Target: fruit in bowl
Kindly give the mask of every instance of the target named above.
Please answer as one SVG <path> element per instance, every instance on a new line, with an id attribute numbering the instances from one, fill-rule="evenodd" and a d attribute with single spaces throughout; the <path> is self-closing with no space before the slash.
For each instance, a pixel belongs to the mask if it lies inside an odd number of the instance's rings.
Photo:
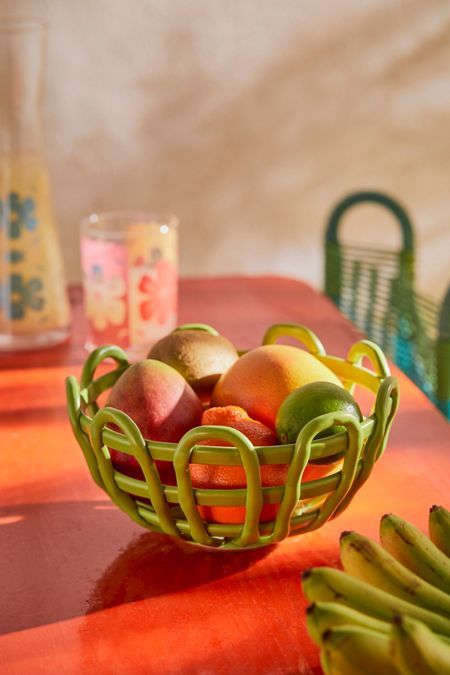
<path id="1" fill-rule="evenodd" d="M 298 433 L 308 421 L 326 412 L 350 412 L 358 421 L 362 419 L 359 407 L 334 373 L 311 354 L 299 348 L 282 345 L 268 345 L 251 350 L 239 358 L 233 344 L 218 334 L 201 330 L 177 329 L 161 340 L 150 350 L 148 358 L 129 367 L 116 382 L 107 401 L 107 405 L 121 410 L 131 416 L 147 440 L 177 443 L 187 430 L 200 425 L 228 427 L 243 432 L 256 448 L 296 442 Z M 241 489 L 247 487 L 245 468 L 241 466 L 191 463 L 189 470 L 193 487 L 207 489 Z M 244 523 L 246 506 L 211 506 L 197 505 L 198 512 L 205 521 L 216 523 Z M 304 482 L 324 477 L 338 469 L 343 461 L 340 456 L 308 463 L 303 475 Z M 262 464 L 260 470 L 262 487 L 279 487 L 285 485 L 289 464 Z M 144 476 L 134 456 L 111 449 L 111 459 L 116 469 L 128 476 L 140 479 Z M 161 483 L 176 486 L 176 476 L 171 462 L 156 461 Z M 260 522 L 275 520 L 280 504 L 264 504 L 260 516 Z M 208 399 L 213 383 L 212 403 L 227 402 L 222 406 L 213 405 L 203 411 L 198 393 Z M 197 444 L 220 447 L 232 445 L 226 441 L 215 439 L 212 433 L 212 438 Z M 324 430 L 319 437 L 342 431 L 343 426 Z"/>
<path id="2" fill-rule="evenodd" d="M 110 392 L 106 405 L 121 410 L 130 416 L 136 424 L 145 438 L 157 441 L 177 442 L 190 429 L 200 424 L 202 409 L 200 401 L 195 392 L 177 370 L 162 362 L 150 359 L 146 359 L 130 366 L 118 379 Z M 110 448 L 111 459 L 116 469 L 129 476 L 142 479 L 143 474 L 135 457 Z M 162 483 L 176 485 L 175 475 L 172 463 L 160 461 L 156 463 Z"/>
<path id="3" fill-rule="evenodd" d="M 276 432 L 280 443 L 295 443 L 300 432 L 307 423 L 318 416 L 328 413 L 346 413 L 352 415 L 359 423 L 364 419 L 359 406 L 352 395 L 347 390 L 331 382 L 318 381 L 309 383 L 295 390 L 287 396 L 278 410 L 276 418 Z M 345 427 L 341 425 L 335 425 L 318 433 L 316 438 L 322 438 L 345 431 Z M 337 463 L 339 456 L 322 460 L 311 460 L 316 464 L 329 463 L 334 459 Z M 310 473 L 310 480 L 321 477 L 320 472 L 313 477 Z M 310 464 L 306 469 L 312 471 L 314 464 Z"/>
<path id="4" fill-rule="evenodd" d="M 260 422 L 250 418 L 244 409 L 233 405 L 224 407 L 213 407 L 205 410 L 202 416 L 201 425 L 226 426 L 240 431 L 256 446 L 272 446 L 278 443 L 275 432 Z M 243 466 L 226 466 L 206 464 L 190 464 L 190 470 L 191 480 L 194 488 L 219 489 L 246 488 L 246 475 Z M 242 523 L 245 518 L 245 506 L 199 506 L 198 510 L 202 517 L 209 522 L 222 523 Z M 288 465 L 273 464 L 271 465 L 261 465 L 261 482 L 263 487 L 278 486 L 283 485 L 286 478 Z M 260 516 L 260 522 L 266 522 L 274 519 L 278 510 L 278 504 L 264 504 Z M 232 446 L 228 442 L 212 437 L 209 441 L 201 441 L 198 445 L 225 446 Z"/>
<path id="5" fill-rule="evenodd" d="M 208 401 L 212 390 L 222 374 L 228 370 L 230 366 L 238 360 L 239 356 L 235 347 L 229 340 L 212 329 L 199 324 L 197 329 L 177 329 L 157 342 L 149 351 L 148 358 L 161 361 L 176 369 L 204 401 Z"/>
<path id="6" fill-rule="evenodd" d="M 341 412 L 350 414 L 358 420 L 362 422 L 362 413 L 357 403 L 351 394 L 340 386 L 335 385 L 334 383 L 318 381 L 309 383 L 295 390 L 287 396 L 279 408 L 276 419 L 276 432 L 281 443 L 295 443 L 299 433 L 306 424 L 314 418 L 327 413 Z M 335 425 L 318 433 L 316 438 L 322 438 L 346 430 L 342 425 Z"/>
<path id="7" fill-rule="evenodd" d="M 320 415 L 330 412 L 343 412 L 351 415 L 358 421 L 362 421 L 362 415 L 358 405 L 351 394 L 340 386 L 330 382 L 319 381 L 310 383 L 296 389 L 288 395 L 281 405 L 276 416 L 276 433 L 260 422 L 249 417 L 245 410 L 237 406 L 214 407 L 205 411 L 202 416 L 202 424 L 228 426 L 244 433 L 255 446 L 270 446 L 295 442 L 300 431 L 308 422 Z M 191 464 L 190 470 L 193 487 L 223 489 L 246 488 L 246 471 L 240 466 L 226 466 Z M 218 523 L 239 523 L 245 520 L 245 507 L 215 506 L 199 506 L 199 511 L 206 521 Z M 311 461 L 306 467 L 302 479 L 307 482 L 326 477 L 340 468 L 343 458 L 338 455 L 321 460 Z M 261 464 L 261 479 L 262 487 L 273 487 L 285 485 L 289 468 L 289 464 Z M 279 504 L 264 504 L 260 516 L 260 522 L 272 521 L 279 511 Z M 317 438 L 323 438 L 345 430 L 343 426 L 336 425 L 319 433 Z M 231 444 L 212 439 L 201 443 L 218 446 Z"/>
<path id="8" fill-rule="evenodd" d="M 326 381 L 341 386 L 343 385 L 334 373 L 314 356 L 301 348 L 285 345 L 274 344 L 261 346 L 246 353 L 225 372 L 216 384 L 212 396 L 212 405 L 217 406 L 237 405 L 245 409 L 251 417 L 260 421 L 275 430 L 276 415 L 285 398 L 294 390 L 309 382 Z"/>

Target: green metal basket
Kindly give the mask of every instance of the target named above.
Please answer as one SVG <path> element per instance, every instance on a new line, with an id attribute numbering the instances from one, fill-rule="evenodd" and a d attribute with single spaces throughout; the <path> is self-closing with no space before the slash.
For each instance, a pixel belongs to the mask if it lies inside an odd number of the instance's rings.
<path id="1" fill-rule="evenodd" d="M 390 427 L 398 405 L 398 386 L 379 347 L 370 341 L 362 340 L 352 346 L 346 359 L 328 355 L 316 335 L 301 325 L 277 324 L 267 330 L 262 344 L 272 344 L 284 337 L 295 338 L 340 378 L 349 391 L 358 385 L 373 393 L 374 401 L 372 413 L 360 423 L 346 413 L 329 413 L 315 418 L 302 429 L 295 444 L 256 448 L 244 434 L 230 427 L 202 426 L 189 430 L 177 444 L 146 440 L 128 415 L 110 407 L 99 408 L 97 398 L 110 388 L 129 365 L 125 353 L 116 346 L 99 347 L 89 356 L 83 369 L 80 386 L 74 377 L 67 378 L 67 398 L 69 415 L 74 434 L 80 445 L 93 479 L 132 520 L 148 529 L 203 546 L 224 550 L 239 550 L 276 544 L 288 536 L 315 530 L 344 510 L 358 490 L 368 478 L 376 461 L 385 449 Z M 189 468 L 191 463 L 225 466 L 242 466 L 245 470 L 247 487 L 242 489 L 198 489 L 192 486 Z M 220 524 L 206 521 L 200 516 L 198 506 L 244 506 L 245 522 Z M 109 447 L 134 456 L 140 465 L 145 481 L 132 478 L 117 471 L 111 461 Z M 285 485 L 261 487 L 260 466 L 269 464 L 289 465 Z M 307 482 L 301 479 L 308 464 L 336 462 L 336 458 L 342 458 L 339 466 L 331 475 Z M 177 485 L 162 485 L 155 464 L 158 460 L 173 463 Z M 275 520 L 260 523 L 260 514 L 264 504 L 278 504 Z M 96 370 L 101 363 L 113 358 L 116 368 L 95 379 Z M 346 431 L 316 440 L 317 434 L 336 424 L 343 425 Z M 212 438 L 230 442 L 232 447 L 216 447 L 197 445 L 200 441 Z M 365 359 L 369 360 L 371 368 L 362 365 Z M 120 432 L 110 429 L 112 423 Z"/>
<path id="2" fill-rule="evenodd" d="M 389 196 L 375 192 L 357 192 L 340 201 L 330 215 L 326 231 L 326 241 L 325 292 L 346 316 L 371 339 L 381 345 L 384 351 L 433 402 L 450 420 L 450 287 L 441 305 L 415 290 L 414 268 L 415 256 L 413 226 L 405 209 Z M 367 203 L 380 204 L 393 214 L 401 227 L 403 243 L 399 251 L 342 243 L 338 235 L 343 217 L 352 206 Z"/>

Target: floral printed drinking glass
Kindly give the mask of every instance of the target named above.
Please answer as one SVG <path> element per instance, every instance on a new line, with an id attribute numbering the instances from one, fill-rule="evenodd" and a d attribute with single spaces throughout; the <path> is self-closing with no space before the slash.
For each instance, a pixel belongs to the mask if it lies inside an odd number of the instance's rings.
<path id="1" fill-rule="evenodd" d="M 151 345 L 177 326 L 178 252 L 178 219 L 172 215 L 166 216 L 135 212 L 118 212 L 116 213 L 92 214 L 81 222 L 81 257 L 84 291 L 84 303 L 87 322 L 87 335 L 86 346 L 89 350 L 104 344 L 115 344 L 125 349 L 131 358 L 141 358 L 146 355 Z"/>

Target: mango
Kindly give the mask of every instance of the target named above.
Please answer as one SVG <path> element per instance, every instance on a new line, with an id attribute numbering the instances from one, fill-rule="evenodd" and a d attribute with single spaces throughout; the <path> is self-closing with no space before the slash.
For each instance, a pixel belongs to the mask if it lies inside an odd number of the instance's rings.
<path id="1" fill-rule="evenodd" d="M 202 412 L 201 402 L 191 387 L 175 369 L 164 363 L 150 359 L 145 359 L 130 366 L 119 378 L 110 392 L 106 405 L 121 410 L 130 416 L 146 439 L 156 441 L 177 442 L 190 428 L 200 425 Z M 110 451 L 113 464 L 117 470 L 129 476 L 142 479 L 143 475 L 138 463 L 133 456 L 111 449 Z M 172 485 L 176 483 L 172 462 L 157 461 L 157 466 L 162 482 Z"/>

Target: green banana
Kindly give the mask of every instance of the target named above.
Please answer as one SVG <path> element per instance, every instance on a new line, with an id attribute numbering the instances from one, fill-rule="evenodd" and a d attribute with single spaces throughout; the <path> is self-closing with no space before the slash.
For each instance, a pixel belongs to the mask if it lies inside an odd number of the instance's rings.
<path id="1" fill-rule="evenodd" d="M 323 647 L 321 653 L 321 664 L 326 675 L 398 675 L 398 671 L 393 664 L 390 654 L 390 641 L 389 636 L 360 626 L 345 625 L 332 628 L 326 631 L 323 636 Z"/>
<path id="2" fill-rule="evenodd" d="M 339 625 L 354 625 L 364 627 L 368 629 L 388 635 L 391 629 L 391 624 L 375 618 L 356 610 L 351 607 L 334 602 L 322 602 L 318 601 L 309 605 L 306 610 L 308 631 L 315 643 L 320 646 L 322 645 L 322 637 L 324 632 Z"/>
<path id="3" fill-rule="evenodd" d="M 340 539 L 340 547 L 341 561 L 345 571 L 353 576 L 416 605 L 441 614 L 450 619 L 450 595 L 435 587 L 419 577 L 404 566 L 378 544 L 366 537 L 355 532 L 342 532 Z"/>
<path id="4" fill-rule="evenodd" d="M 432 542 L 448 557 L 450 557 L 450 512 L 443 507 L 435 505 L 431 507 L 429 514 L 429 535 Z"/>
<path id="5" fill-rule="evenodd" d="M 398 614 L 405 614 L 421 620 L 433 630 L 446 636 L 450 636 L 450 621 L 444 617 L 392 595 L 365 582 L 359 580 L 342 571 L 328 567 L 318 567 L 305 571 L 302 576 L 302 585 L 304 594 L 310 602 L 321 601 L 339 602 L 381 620 L 390 621 Z"/>
<path id="6" fill-rule="evenodd" d="M 450 559 L 430 541 L 430 539 L 417 528 L 394 514 L 387 514 L 380 520 L 380 537 L 383 547 L 405 566 L 426 581 L 450 594 Z"/>
<path id="7" fill-rule="evenodd" d="M 393 661 L 401 675 L 450 675 L 450 645 L 445 643 L 422 623 L 407 617 L 401 616 L 395 619 L 392 629 L 390 649 Z"/>

